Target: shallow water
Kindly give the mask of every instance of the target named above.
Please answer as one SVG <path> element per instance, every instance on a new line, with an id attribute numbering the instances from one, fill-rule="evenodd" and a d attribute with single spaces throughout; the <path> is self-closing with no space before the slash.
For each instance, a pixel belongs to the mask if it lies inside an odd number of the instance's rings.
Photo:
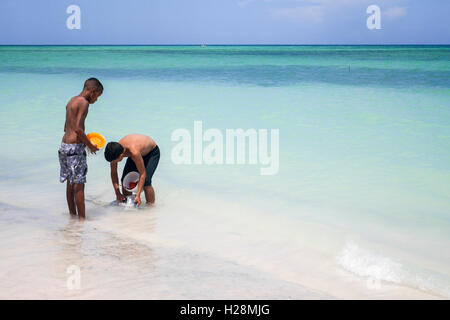
<path id="1" fill-rule="evenodd" d="M 315 46 L 109 47 L 0 47 L 0 145 L 4 153 L 0 162 L 0 275 L 0 296 L 4 298 L 208 298 L 343 298 L 450 297 L 450 209 L 450 90 L 450 46 L 413 47 Z M 108 167 L 101 152 L 88 158 L 89 170 L 86 188 L 88 221 L 82 224 L 69 218 L 65 202 L 65 187 L 58 182 L 59 166 L 56 153 L 63 132 L 65 103 L 80 91 L 83 80 L 93 75 L 101 79 L 106 92 L 90 108 L 85 130 L 100 132 L 111 141 L 133 132 L 151 135 L 161 148 L 162 158 L 153 180 L 158 194 L 156 207 L 135 211 L 109 206 L 113 196 Z M 195 120 L 202 120 L 204 129 L 280 129 L 280 167 L 277 176 L 260 176 L 260 165 L 176 165 L 171 162 L 171 132 L 182 127 L 192 132 Z M 81 290 L 67 290 L 68 266 L 81 267 Z"/>

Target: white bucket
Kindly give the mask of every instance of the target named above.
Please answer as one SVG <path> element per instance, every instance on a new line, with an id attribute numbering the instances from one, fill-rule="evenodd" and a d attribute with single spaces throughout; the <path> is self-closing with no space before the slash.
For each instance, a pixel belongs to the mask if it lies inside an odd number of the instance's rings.
<path id="1" fill-rule="evenodd" d="M 136 192 L 138 188 L 139 177 L 140 177 L 139 173 L 134 171 L 130 172 L 124 177 L 123 182 L 123 188 L 130 192 Z"/>

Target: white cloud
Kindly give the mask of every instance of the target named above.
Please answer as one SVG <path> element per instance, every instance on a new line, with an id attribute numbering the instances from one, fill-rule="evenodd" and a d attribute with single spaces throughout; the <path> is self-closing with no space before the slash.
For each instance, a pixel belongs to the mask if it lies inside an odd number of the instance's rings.
<path id="1" fill-rule="evenodd" d="M 296 22 L 300 22 L 305 21 L 317 23 L 322 22 L 324 14 L 323 6 L 305 6 L 290 8 L 283 8 L 275 9 L 271 11 L 272 17 L 279 19 L 284 19 Z"/>
<path id="2" fill-rule="evenodd" d="M 237 2 L 238 6 L 243 7 L 247 6 L 250 3 L 256 1 L 254 0 L 241 0 Z"/>
<path id="3" fill-rule="evenodd" d="M 274 6 L 269 11 L 272 17 L 271 18 L 288 20 L 292 22 L 299 22 L 320 23 L 325 20 L 325 17 L 338 12 L 343 12 L 345 7 L 349 7 L 374 4 L 379 5 L 382 9 L 393 5 L 395 6 L 382 11 L 382 15 L 390 19 L 394 19 L 405 15 L 407 7 L 401 6 L 397 6 L 401 3 L 409 2 L 407 0 L 238 0 L 238 4 L 240 7 L 244 7 L 251 3 L 256 3 L 269 2 Z M 280 5 L 285 7 L 276 7 Z"/>
<path id="4" fill-rule="evenodd" d="M 333 7 L 347 5 L 366 5 L 375 4 L 381 6 L 388 5 L 394 3 L 403 3 L 409 0 L 238 0 L 237 2 L 239 6 L 245 6 L 250 3 L 255 2 L 270 2 L 274 4 L 302 3 L 307 5 L 310 4 L 318 5 L 333 6 Z"/>
<path id="5" fill-rule="evenodd" d="M 247 5 L 256 1 L 258 0 L 238 0 L 237 2 L 238 6 L 243 7 L 247 6 Z M 262 0 L 265 2 L 271 2 L 274 0 Z"/>
<path id="6" fill-rule="evenodd" d="M 296 1 L 303 2 L 307 2 L 321 4 L 331 4 L 336 5 L 351 4 L 355 4 L 360 3 L 367 2 L 367 0 L 298 0 Z"/>
<path id="7" fill-rule="evenodd" d="M 405 7 L 392 7 L 382 12 L 382 15 L 387 17 L 391 19 L 393 19 L 406 15 L 407 8 Z"/>

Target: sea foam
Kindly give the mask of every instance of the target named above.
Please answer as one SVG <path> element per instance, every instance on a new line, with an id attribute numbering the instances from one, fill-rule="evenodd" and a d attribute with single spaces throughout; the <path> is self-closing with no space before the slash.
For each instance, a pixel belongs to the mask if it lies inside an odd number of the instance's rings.
<path id="1" fill-rule="evenodd" d="M 387 281 L 399 284 L 403 279 L 403 273 L 402 264 L 396 262 L 386 257 L 361 248 L 353 242 L 348 242 L 344 248 L 340 252 L 337 256 L 337 261 L 340 266 L 349 271 L 363 277 L 367 277 L 382 281 Z"/>

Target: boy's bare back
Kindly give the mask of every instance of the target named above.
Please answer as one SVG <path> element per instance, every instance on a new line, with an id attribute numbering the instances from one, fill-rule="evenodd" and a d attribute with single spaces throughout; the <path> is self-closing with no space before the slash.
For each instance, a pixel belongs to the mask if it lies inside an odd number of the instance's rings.
<path id="1" fill-rule="evenodd" d="M 89 103 L 84 97 L 78 96 L 74 96 L 68 103 L 66 107 L 66 118 L 65 125 L 64 129 L 65 133 L 62 139 L 62 143 L 71 144 L 82 143 L 82 142 L 77 133 L 77 130 L 84 130 L 85 126 L 85 120 L 88 113 Z"/>
<path id="2" fill-rule="evenodd" d="M 119 142 L 122 146 L 126 148 L 133 154 L 139 154 L 143 156 L 147 154 L 156 147 L 155 141 L 151 138 L 145 135 L 139 134 L 129 134 L 121 139 Z"/>

